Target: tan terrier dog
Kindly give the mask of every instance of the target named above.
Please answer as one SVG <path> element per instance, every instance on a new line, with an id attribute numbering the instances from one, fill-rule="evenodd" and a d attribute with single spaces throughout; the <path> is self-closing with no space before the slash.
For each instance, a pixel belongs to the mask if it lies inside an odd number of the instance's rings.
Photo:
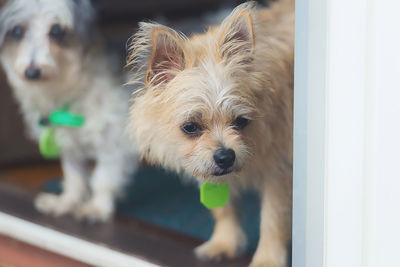
<path id="1" fill-rule="evenodd" d="M 240 5 L 217 27 L 213 27 L 206 33 L 188 38 L 167 27 L 151 23 L 141 23 L 139 32 L 133 37 L 128 65 L 138 68 L 132 82 L 144 84 L 143 89 L 138 92 L 131 108 L 131 123 L 129 130 L 143 157 L 151 163 L 194 176 L 201 182 L 229 182 L 232 199 L 245 189 L 254 188 L 261 194 L 261 234 L 257 250 L 250 266 L 285 266 L 287 262 L 287 246 L 291 239 L 292 137 L 294 10 L 292 0 L 283 0 L 275 3 L 268 9 L 256 10 L 253 1 Z M 196 255 L 202 259 L 232 258 L 242 251 L 246 240 L 235 211 L 233 199 L 223 207 L 212 210 L 216 223 L 211 239 L 196 249 Z"/>

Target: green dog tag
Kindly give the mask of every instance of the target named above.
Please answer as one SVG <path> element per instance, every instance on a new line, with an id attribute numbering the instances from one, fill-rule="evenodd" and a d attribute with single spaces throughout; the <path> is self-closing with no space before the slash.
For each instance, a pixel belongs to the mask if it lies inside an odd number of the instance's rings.
<path id="1" fill-rule="evenodd" d="M 49 117 L 49 121 L 54 125 L 58 126 L 81 127 L 84 123 L 84 117 L 80 115 L 74 114 L 64 109 L 62 110 L 58 110 L 51 113 Z"/>
<path id="2" fill-rule="evenodd" d="M 201 185 L 200 190 L 200 200 L 201 202 L 206 208 L 211 209 L 224 206 L 228 201 L 230 197 L 229 192 L 229 183 L 215 184 L 207 182 L 206 182 Z"/>
<path id="3" fill-rule="evenodd" d="M 60 153 L 60 149 L 55 139 L 55 132 L 54 128 L 46 127 L 43 131 L 40 138 L 39 144 L 39 148 L 40 152 L 43 157 L 48 159 L 57 157 Z"/>

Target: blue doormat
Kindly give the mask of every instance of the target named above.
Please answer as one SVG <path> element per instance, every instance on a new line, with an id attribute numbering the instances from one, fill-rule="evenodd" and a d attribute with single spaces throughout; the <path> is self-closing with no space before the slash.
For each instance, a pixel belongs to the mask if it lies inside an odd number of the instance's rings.
<path id="1" fill-rule="evenodd" d="M 143 168 L 136 173 L 132 181 L 126 188 L 124 197 L 119 200 L 117 205 L 117 209 L 119 213 L 137 218 L 143 221 L 204 240 L 208 240 L 212 233 L 214 222 L 210 212 L 200 203 L 199 189 L 196 183 L 191 183 L 185 182 L 176 175 L 161 169 L 151 168 Z M 247 251 L 251 253 L 255 251 L 259 237 L 260 205 L 258 196 L 254 193 L 246 193 L 237 201 L 240 220 L 248 239 L 248 244 Z M 44 186 L 47 191 L 60 192 L 60 184 L 56 181 L 51 181 Z"/>

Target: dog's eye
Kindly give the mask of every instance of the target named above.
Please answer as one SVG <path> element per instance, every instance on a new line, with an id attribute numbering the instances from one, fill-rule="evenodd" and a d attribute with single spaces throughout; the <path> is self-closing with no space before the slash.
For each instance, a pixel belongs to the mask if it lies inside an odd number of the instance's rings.
<path id="1" fill-rule="evenodd" d="M 55 41 L 58 42 L 60 42 L 64 40 L 66 33 L 66 32 L 60 25 L 56 24 L 52 26 L 50 31 L 49 34 L 50 38 Z"/>
<path id="2" fill-rule="evenodd" d="M 242 129 L 248 125 L 249 121 L 247 118 L 240 116 L 239 117 L 238 116 L 234 122 L 233 121 L 233 126 L 238 129 Z"/>
<path id="3" fill-rule="evenodd" d="M 23 38 L 24 34 L 24 32 L 25 32 L 23 27 L 19 26 L 15 26 L 9 33 L 9 37 L 10 35 L 13 39 L 17 40 L 21 40 Z"/>
<path id="4" fill-rule="evenodd" d="M 198 123 L 192 122 L 185 122 L 181 127 L 182 131 L 187 134 L 190 135 L 196 135 L 201 133 L 202 129 L 202 128 Z"/>

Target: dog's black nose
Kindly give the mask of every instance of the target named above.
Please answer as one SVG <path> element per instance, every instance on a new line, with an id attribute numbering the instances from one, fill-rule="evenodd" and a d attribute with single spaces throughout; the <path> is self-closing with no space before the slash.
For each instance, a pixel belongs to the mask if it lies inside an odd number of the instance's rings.
<path id="1" fill-rule="evenodd" d="M 228 168 L 233 166 L 235 159 L 235 154 L 234 150 L 230 149 L 222 148 L 216 151 L 213 157 L 214 157 L 214 160 L 219 167 L 223 169 L 228 169 Z"/>
<path id="2" fill-rule="evenodd" d="M 41 77 L 41 70 L 39 68 L 33 67 L 28 67 L 25 72 L 25 77 L 30 80 L 39 80 Z"/>

